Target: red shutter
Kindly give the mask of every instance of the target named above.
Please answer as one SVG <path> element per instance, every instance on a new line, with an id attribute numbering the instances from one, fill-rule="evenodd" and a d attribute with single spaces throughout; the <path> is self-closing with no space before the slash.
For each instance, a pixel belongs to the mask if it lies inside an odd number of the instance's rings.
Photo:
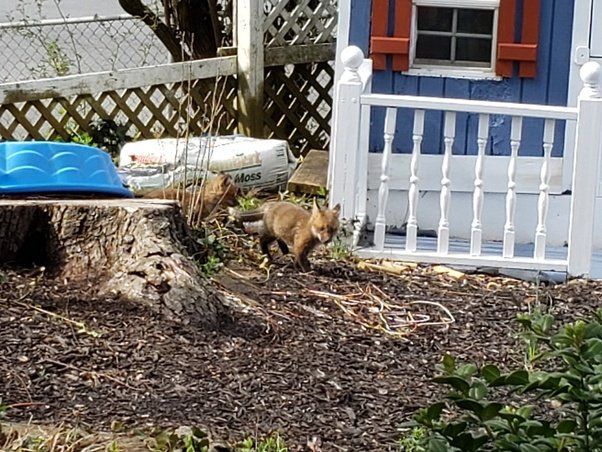
<path id="1" fill-rule="evenodd" d="M 411 0 L 393 0 L 395 4 L 394 32 L 392 38 L 388 34 L 388 24 L 389 0 L 372 0 L 372 25 L 370 47 L 371 57 L 373 61 L 373 67 L 377 70 L 386 70 L 386 55 L 393 55 L 393 63 L 392 67 L 394 71 L 405 71 L 409 69 L 409 59 L 412 4 Z"/>
<path id="2" fill-rule="evenodd" d="M 538 45 L 540 14 L 540 0 L 523 0 L 523 14 L 521 40 L 520 44 L 515 42 L 516 0 L 500 0 L 498 27 L 498 40 L 496 74 L 506 77 L 513 76 L 514 62 L 520 62 L 519 77 L 534 78 L 536 74 L 536 65 Z"/>
<path id="3" fill-rule="evenodd" d="M 532 53 L 529 60 L 520 62 L 519 73 L 519 77 L 535 78 L 537 70 L 536 65 L 539 33 L 540 17 L 540 0 L 524 0 L 523 9 L 522 35 L 521 37 L 522 45 L 529 49 Z"/>

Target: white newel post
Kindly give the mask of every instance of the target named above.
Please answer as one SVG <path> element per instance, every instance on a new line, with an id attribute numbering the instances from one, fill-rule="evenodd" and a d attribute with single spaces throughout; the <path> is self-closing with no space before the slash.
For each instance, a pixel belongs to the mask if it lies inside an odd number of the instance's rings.
<path id="1" fill-rule="evenodd" d="M 265 17 L 262 0 L 236 0 L 236 30 L 237 62 L 238 68 L 237 73 L 239 90 L 237 98 L 238 104 L 238 132 L 246 135 L 259 138 L 263 137 L 264 103 L 264 48 L 263 44 L 264 34 L 263 26 Z"/>
<path id="2" fill-rule="evenodd" d="M 351 45 L 342 51 L 341 58 L 344 70 L 336 88 L 335 101 L 336 105 L 335 114 L 332 124 L 332 137 L 333 143 L 330 157 L 333 161 L 331 167 L 331 173 L 329 179 L 329 201 L 331 206 L 341 203 L 341 217 L 346 220 L 353 220 L 356 215 L 356 197 L 358 178 L 358 164 L 361 111 L 360 97 L 363 89 L 362 81 L 358 71 L 365 57 L 360 48 Z"/>
<path id="3" fill-rule="evenodd" d="M 602 147 L 602 103 L 600 83 L 601 68 L 597 62 L 588 62 L 580 69 L 580 75 L 584 85 L 579 97 L 578 106 L 578 114 L 572 183 L 572 198 L 570 216 L 568 256 L 568 271 L 571 276 L 588 276 L 591 268 L 593 240 L 595 199 L 598 173 L 598 162 Z"/>

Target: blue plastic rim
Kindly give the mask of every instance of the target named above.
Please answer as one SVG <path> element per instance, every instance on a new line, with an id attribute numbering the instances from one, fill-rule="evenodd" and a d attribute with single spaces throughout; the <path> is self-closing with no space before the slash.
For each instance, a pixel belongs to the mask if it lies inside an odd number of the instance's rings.
<path id="1" fill-rule="evenodd" d="M 117 197 L 133 197 L 133 193 L 124 187 L 110 156 L 105 152 L 97 148 L 73 143 L 33 141 L 29 142 L 0 142 L 0 194 L 51 194 L 66 193 L 111 195 Z"/>

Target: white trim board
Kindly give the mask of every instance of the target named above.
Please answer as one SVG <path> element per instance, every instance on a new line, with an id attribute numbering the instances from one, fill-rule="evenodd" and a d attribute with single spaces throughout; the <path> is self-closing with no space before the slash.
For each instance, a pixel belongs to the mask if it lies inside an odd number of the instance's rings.
<path id="1" fill-rule="evenodd" d="M 7 104 L 55 97 L 57 98 L 75 95 L 91 94 L 122 89 L 134 88 L 192 80 L 210 78 L 220 76 L 236 74 L 237 62 L 237 56 L 228 56 L 170 64 L 85 74 L 73 75 L 64 77 L 0 84 L 0 104 Z"/>
<path id="2" fill-rule="evenodd" d="M 484 189 L 486 193 L 507 193 L 507 170 L 510 158 L 505 156 L 485 156 L 483 173 Z M 543 161 L 542 157 L 518 157 L 516 177 L 517 193 L 539 194 L 540 171 Z M 477 156 L 454 155 L 451 162 L 451 186 L 453 192 L 474 192 L 474 172 Z M 443 155 L 420 155 L 418 174 L 420 179 L 418 186 L 420 191 L 439 191 L 441 187 L 441 169 L 443 161 Z M 409 188 L 411 154 L 393 154 L 390 161 L 389 188 L 393 190 L 405 190 Z M 379 189 L 381 170 L 382 154 L 370 153 L 368 159 L 368 190 L 375 190 Z M 552 158 L 550 164 L 550 193 L 557 194 L 562 192 L 562 178 L 563 158 Z"/>
<path id="3" fill-rule="evenodd" d="M 516 257 L 509 259 L 493 256 L 486 256 L 472 257 L 466 254 L 454 254 L 452 253 L 445 255 L 427 252 L 423 252 L 409 253 L 399 248 L 387 247 L 383 250 L 378 250 L 374 248 L 358 248 L 355 254 L 362 258 L 375 259 L 379 258 L 401 260 L 401 261 L 434 264 L 459 265 L 473 267 L 497 267 L 507 269 L 522 269 L 546 271 L 555 271 L 566 272 L 568 267 L 566 260 L 559 260 L 547 259 L 540 262 L 530 258 Z"/>

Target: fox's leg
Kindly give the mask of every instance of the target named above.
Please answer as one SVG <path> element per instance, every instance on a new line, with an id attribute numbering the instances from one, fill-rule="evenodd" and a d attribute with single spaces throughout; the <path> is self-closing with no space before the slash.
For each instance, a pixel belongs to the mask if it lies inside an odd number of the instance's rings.
<path id="1" fill-rule="evenodd" d="M 272 260 L 272 256 L 271 256 L 269 248 L 271 243 L 273 243 L 274 239 L 273 237 L 267 236 L 261 236 L 260 239 L 260 247 L 263 254 L 267 256 L 269 262 L 273 261 Z"/>
<path id="2" fill-rule="evenodd" d="M 310 250 L 307 247 L 295 246 L 294 252 L 295 256 L 295 260 L 297 265 L 303 272 L 307 272 L 311 271 L 311 267 L 310 263 L 308 259 L 308 255 Z"/>
<path id="3" fill-rule="evenodd" d="M 283 241 L 279 239 L 277 239 L 277 242 L 280 249 L 282 253 L 283 254 L 285 255 L 289 253 L 289 249 L 286 243 Z"/>

